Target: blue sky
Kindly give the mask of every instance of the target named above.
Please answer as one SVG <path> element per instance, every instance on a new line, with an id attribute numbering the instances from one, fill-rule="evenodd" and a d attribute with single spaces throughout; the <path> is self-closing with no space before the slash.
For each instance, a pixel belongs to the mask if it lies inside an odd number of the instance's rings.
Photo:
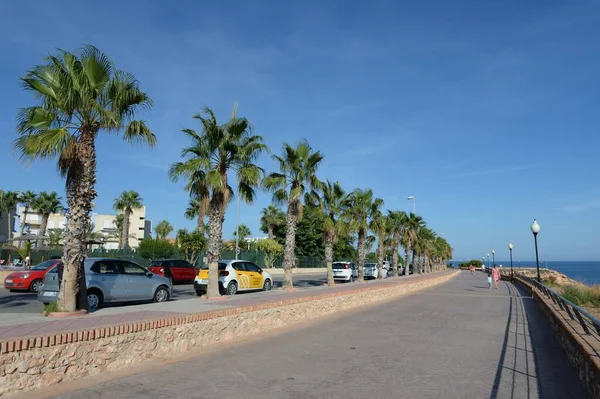
<path id="1" fill-rule="evenodd" d="M 373 1 L 368 2 L 330 1 L 277 2 L 273 1 L 170 2 L 148 1 L 95 2 L 35 1 L 0 5 L 0 49 L 4 60 L 0 65 L 0 153 L 2 168 L 0 189 L 65 192 L 52 162 L 22 163 L 12 149 L 17 109 L 35 103 L 20 87 L 18 77 L 57 47 L 72 50 L 91 43 L 110 55 L 118 67 L 134 74 L 155 102 L 154 108 L 142 116 L 159 138 L 156 149 L 129 146 L 113 135 L 102 135 L 98 141 L 97 213 L 112 212 L 112 200 L 127 188 L 138 191 L 145 200 L 148 218 L 169 220 L 178 228 L 195 226 L 183 217 L 188 198 L 181 185 L 169 182 L 166 170 L 187 143 L 179 129 L 186 127 L 200 129 L 190 116 L 208 104 L 224 122 L 238 100 L 239 115 L 246 116 L 275 153 L 285 140 L 294 143 L 304 138 L 326 155 L 319 177 L 340 181 L 347 189 L 371 187 L 390 209 L 413 209 L 406 197 L 414 194 L 418 212 L 455 247 L 456 259 L 477 258 L 495 248 L 500 259 L 507 259 L 507 242 L 515 243 L 515 259 L 534 259 L 533 242 L 529 227 L 534 217 L 541 223 L 540 254 L 550 260 L 599 260 L 600 188 L 598 184 L 600 107 L 600 4 L 595 1 Z M 270 195 L 261 192 L 253 205 L 242 205 L 240 219 L 257 235 L 261 209 L 270 203 Z M 230 207 L 225 219 L 225 236 L 230 238 L 235 226 L 235 207 Z M 260 163 L 271 172 L 275 165 L 265 156 Z"/>

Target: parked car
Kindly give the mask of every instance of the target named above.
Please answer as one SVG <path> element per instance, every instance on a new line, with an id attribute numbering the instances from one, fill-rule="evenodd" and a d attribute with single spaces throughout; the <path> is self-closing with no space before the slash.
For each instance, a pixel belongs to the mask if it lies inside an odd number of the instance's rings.
<path id="1" fill-rule="evenodd" d="M 257 290 L 270 291 L 273 285 L 273 279 L 270 274 L 251 262 L 243 260 L 220 260 L 218 264 L 219 276 L 219 290 L 221 294 L 234 295 L 239 291 L 246 291 Z M 194 288 L 198 296 L 205 294 L 208 286 L 208 266 L 204 265 L 200 270 L 194 281 Z"/>
<path id="2" fill-rule="evenodd" d="M 366 279 L 370 278 L 377 279 L 379 274 L 378 263 L 365 263 L 364 268 L 364 278 Z M 390 265 L 388 261 L 384 261 L 382 266 L 383 270 L 383 277 L 385 278 L 388 274 L 389 268 L 390 270 Z"/>
<path id="3" fill-rule="evenodd" d="M 56 266 L 60 263 L 60 260 L 48 260 L 32 267 L 28 270 L 12 272 L 4 279 L 4 287 L 12 292 L 15 291 L 24 291 L 39 292 L 39 291 L 43 284 L 44 275 L 52 268 Z"/>
<path id="4" fill-rule="evenodd" d="M 84 262 L 88 304 L 88 309 L 93 310 L 99 308 L 105 303 L 137 301 L 144 301 L 165 302 L 172 296 L 172 283 L 169 278 L 152 273 L 143 267 L 131 261 L 120 259 L 98 258 L 88 258 Z M 38 295 L 38 299 L 45 303 L 53 302 L 59 299 L 59 282 L 58 267 L 56 266 L 46 273 L 43 284 Z"/>
<path id="5" fill-rule="evenodd" d="M 351 282 L 357 279 L 358 275 L 357 266 L 353 262 L 343 261 L 337 261 L 332 263 L 334 281 L 338 281 Z"/>
<path id="6" fill-rule="evenodd" d="M 193 282 L 198 273 L 198 269 L 197 269 L 187 261 L 179 259 L 165 259 L 161 260 L 154 260 L 148 268 L 149 271 L 159 275 L 171 278 L 174 283 L 180 283 Z"/>

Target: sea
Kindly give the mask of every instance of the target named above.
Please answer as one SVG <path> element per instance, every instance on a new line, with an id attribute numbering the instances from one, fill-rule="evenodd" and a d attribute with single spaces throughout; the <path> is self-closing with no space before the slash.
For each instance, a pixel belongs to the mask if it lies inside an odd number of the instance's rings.
<path id="1" fill-rule="evenodd" d="M 595 285 L 600 284 L 600 261 L 540 261 L 540 269 L 551 269 L 566 275 L 570 278 L 584 283 L 590 285 Z M 532 268 L 536 267 L 536 261 L 517 261 L 513 260 L 513 267 L 516 268 L 521 267 Z M 496 265 L 502 265 L 504 269 L 510 268 L 510 261 L 502 261 L 496 260 Z"/>

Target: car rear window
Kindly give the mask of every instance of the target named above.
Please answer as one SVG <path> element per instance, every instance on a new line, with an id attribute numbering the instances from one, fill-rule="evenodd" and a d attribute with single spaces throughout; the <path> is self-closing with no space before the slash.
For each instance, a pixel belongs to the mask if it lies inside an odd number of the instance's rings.
<path id="1" fill-rule="evenodd" d="M 333 269 L 345 269 L 346 267 L 347 264 L 349 269 L 350 265 L 349 263 L 348 263 L 333 263 L 332 266 Z"/>
<path id="2" fill-rule="evenodd" d="M 160 266 L 162 265 L 162 261 L 153 261 L 150 266 Z"/>
<path id="3" fill-rule="evenodd" d="M 226 263 L 219 262 L 218 266 L 218 270 L 225 270 L 225 269 L 227 265 Z M 206 270 L 208 269 L 208 265 L 203 265 L 201 269 L 202 270 Z"/>
<path id="4" fill-rule="evenodd" d="M 364 267 L 375 267 L 378 265 L 374 263 L 369 263 L 364 265 L 366 266 Z"/>

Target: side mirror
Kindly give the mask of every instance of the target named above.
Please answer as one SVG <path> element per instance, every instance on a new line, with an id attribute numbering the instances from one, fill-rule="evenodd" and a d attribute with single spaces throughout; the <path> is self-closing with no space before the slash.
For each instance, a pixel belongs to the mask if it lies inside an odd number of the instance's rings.
<path id="1" fill-rule="evenodd" d="M 262 274 L 263 272 L 263 270 L 259 268 L 258 271 L 258 273 Z"/>
<path id="2" fill-rule="evenodd" d="M 146 276 L 150 278 L 153 277 L 153 273 L 149 271 L 147 271 L 146 274 Z"/>

